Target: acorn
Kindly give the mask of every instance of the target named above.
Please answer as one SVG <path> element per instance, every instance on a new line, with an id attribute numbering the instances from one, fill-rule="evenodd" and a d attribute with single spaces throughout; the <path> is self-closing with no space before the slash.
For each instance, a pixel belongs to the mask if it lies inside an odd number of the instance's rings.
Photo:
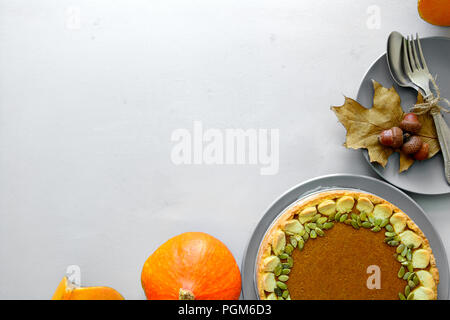
<path id="1" fill-rule="evenodd" d="M 415 135 L 411 136 L 409 140 L 404 143 L 402 147 L 402 152 L 409 155 L 417 153 L 421 148 L 423 143 L 422 139 L 418 136 Z"/>
<path id="2" fill-rule="evenodd" d="M 399 148 L 403 143 L 403 132 L 401 128 L 397 127 L 391 127 L 393 128 L 382 131 L 378 137 L 379 142 L 383 145 L 388 146 L 394 148 Z"/>
<path id="3" fill-rule="evenodd" d="M 422 125 L 419 120 L 417 115 L 414 113 L 407 113 L 404 117 L 400 124 L 400 128 L 404 130 L 405 131 L 413 133 L 417 133 L 421 130 Z"/>
<path id="4" fill-rule="evenodd" d="M 429 146 L 428 144 L 424 142 L 418 152 L 416 152 L 413 156 L 415 160 L 424 160 L 428 158 L 429 154 Z"/>

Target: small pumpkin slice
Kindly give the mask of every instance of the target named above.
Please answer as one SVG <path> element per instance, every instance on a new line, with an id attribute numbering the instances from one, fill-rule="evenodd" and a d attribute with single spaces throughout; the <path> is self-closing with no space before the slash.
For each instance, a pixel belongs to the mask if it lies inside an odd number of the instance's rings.
<path id="1" fill-rule="evenodd" d="M 413 268 L 417 268 L 422 269 L 427 267 L 430 261 L 430 254 L 428 250 L 422 249 L 417 249 L 419 250 L 414 250 L 412 254 L 412 262 Z"/>
<path id="2" fill-rule="evenodd" d="M 416 272 L 416 274 L 419 279 L 420 284 L 425 287 L 432 289 L 436 287 L 435 281 L 431 273 L 425 270 L 420 270 Z"/>
<path id="3" fill-rule="evenodd" d="M 263 264 L 262 266 L 263 270 L 269 272 L 273 272 L 275 269 L 281 262 L 278 256 L 269 256 L 263 260 Z"/>
<path id="4" fill-rule="evenodd" d="M 399 234 L 404 231 L 407 221 L 407 216 L 402 213 L 396 213 L 392 215 L 390 219 L 390 222 L 393 227 L 394 231 L 398 234 Z"/>
<path id="5" fill-rule="evenodd" d="M 299 222 L 303 224 L 307 222 L 311 221 L 317 212 L 317 210 L 315 206 L 311 206 L 304 209 L 299 213 L 298 218 Z"/>
<path id="6" fill-rule="evenodd" d="M 51 300 L 124 300 L 123 296 L 118 292 L 114 289 L 107 287 L 79 287 L 75 285 L 66 278 L 68 277 L 64 277 L 58 286 Z"/>
<path id="7" fill-rule="evenodd" d="M 266 300 L 278 300 L 278 298 L 275 293 L 270 293 L 266 298 Z"/>
<path id="8" fill-rule="evenodd" d="M 435 299 L 435 295 L 433 291 L 431 289 L 421 286 L 413 290 L 410 294 L 411 294 L 413 298 L 411 299 L 416 300 L 431 300 Z"/>
<path id="9" fill-rule="evenodd" d="M 399 235 L 401 242 L 408 247 L 411 246 L 415 249 L 416 248 L 420 247 L 420 246 L 422 243 L 422 238 L 411 230 L 406 230 Z"/>
<path id="10" fill-rule="evenodd" d="M 284 232 L 280 230 L 277 230 L 273 235 L 272 244 L 272 249 L 273 251 L 276 255 L 280 255 L 284 251 L 286 244 L 286 237 Z"/>
<path id="11" fill-rule="evenodd" d="M 64 276 L 62 280 L 60 282 L 54 294 L 53 295 L 52 300 L 69 300 L 70 294 L 74 287 L 74 285 L 70 282 L 68 280 L 66 276 Z"/>
<path id="12" fill-rule="evenodd" d="M 374 206 L 372 202 L 366 197 L 360 197 L 357 202 L 357 204 L 356 208 L 360 213 L 371 214 L 374 208 Z"/>
<path id="13" fill-rule="evenodd" d="M 265 273 L 262 278 L 262 280 L 263 286 L 265 291 L 270 292 L 274 292 L 274 291 L 277 286 L 275 278 L 275 275 L 272 273 Z"/>
<path id="14" fill-rule="evenodd" d="M 349 196 L 344 196 L 337 200 L 336 204 L 336 208 L 339 213 L 348 213 L 352 210 L 355 201 L 353 197 Z"/>
<path id="15" fill-rule="evenodd" d="M 295 219 L 294 219 L 286 221 L 283 225 L 283 228 L 285 232 L 287 232 L 291 234 L 297 234 L 301 232 L 304 228 L 302 224 L 297 220 Z"/>
<path id="16" fill-rule="evenodd" d="M 378 219 L 382 219 L 382 220 L 390 218 L 390 215 L 391 217 L 393 211 L 391 206 L 389 204 L 383 203 L 385 204 L 378 204 L 375 206 L 373 211 L 371 215 L 375 218 Z"/>
<path id="17" fill-rule="evenodd" d="M 320 203 L 317 208 L 320 213 L 326 216 L 329 216 L 335 213 L 336 211 L 336 203 L 335 201 L 330 199 L 331 200 L 326 200 Z"/>

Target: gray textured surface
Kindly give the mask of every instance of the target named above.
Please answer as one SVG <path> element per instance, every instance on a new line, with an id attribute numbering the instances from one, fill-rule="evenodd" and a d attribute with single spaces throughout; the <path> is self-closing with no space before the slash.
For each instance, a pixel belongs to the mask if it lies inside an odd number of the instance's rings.
<path id="1" fill-rule="evenodd" d="M 236 1 L 133 1 L 48 1 L 0 1 L 0 298 L 49 298 L 69 265 L 80 265 L 83 285 L 107 285 L 116 288 L 127 298 L 144 299 L 140 284 L 140 270 L 147 256 L 167 238 L 185 231 L 206 231 L 227 243 L 240 265 L 249 235 L 269 204 L 287 189 L 304 180 L 320 175 L 342 172 L 376 176 L 358 151 L 349 151 L 342 147 L 345 132 L 328 107 L 343 104 L 343 94 L 355 97 L 360 81 L 370 64 L 383 53 L 388 34 L 394 29 L 403 33 L 418 32 L 421 36 L 450 35 L 449 29 L 431 26 L 418 18 L 415 1 L 297 1 Z M 192 120 L 200 120 L 208 128 L 280 128 L 280 169 L 277 175 L 261 176 L 256 166 L 175 166 L 170 159 L 172 131 L 179 128 L 192 128 Z M 446 246 L 450 249 L 450 200 L 448 196 L 413 196 L 429 215 Z M 380 29 L 367 28 L 368 7 L 375 4 L 381 11 Z M 80 10 L 80 23 L 67 21 L 67 9 L 70 5 Z"/>

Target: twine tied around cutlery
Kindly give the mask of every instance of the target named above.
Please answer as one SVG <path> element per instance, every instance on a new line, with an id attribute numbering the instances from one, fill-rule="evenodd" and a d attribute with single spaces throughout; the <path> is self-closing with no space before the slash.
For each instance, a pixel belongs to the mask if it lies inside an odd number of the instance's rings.
<path id="1" fill-rule="evenodd" d="M 430 79 L 433 86 L 436 94 L 432 93 L 430 98 L 428 98 L 426 102 L 416 104 L 409 110 L 419 115 L 424 114 L 428 112 L 438 112 L 442 111 L 450 114 L 450 102 L 448 99 L 440 97 L 440 91 L 434 77 L 430 75 Z M 447 106 L 438 105 L 442 102 L 445 103 Z"/>

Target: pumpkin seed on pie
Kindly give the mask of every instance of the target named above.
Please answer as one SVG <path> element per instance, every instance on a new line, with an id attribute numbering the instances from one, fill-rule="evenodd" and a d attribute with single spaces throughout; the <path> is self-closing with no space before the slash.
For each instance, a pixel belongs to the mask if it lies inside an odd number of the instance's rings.
<path id="1" fill-rule="evenodd" d="M 263 261 L 272 261 L 268 257 L 275 256 L 282 260 L 282 270 L 277 270 L 275 278 L 276 296 L 281 300 L 344 300 L 437 299 L 437 286 L 439 282 L 439 274 L 431 248 L 424 234 L 409 216 L 394 205 L 374 195 L 350 190 L 334 190 L 314 194 L 299 201 L 284 211 L 268 230 L 261 244 L 257 261 L 257 287 L 261 299 L 273 298 L 273 292 L 264 289 L 274 290 L 272 286 L 264 286 L 263 282 L 265 271 Z M 281 236 L 284 231 L 285 239 Z M 377 276 L 379 281 L 374 281 Z"/>

